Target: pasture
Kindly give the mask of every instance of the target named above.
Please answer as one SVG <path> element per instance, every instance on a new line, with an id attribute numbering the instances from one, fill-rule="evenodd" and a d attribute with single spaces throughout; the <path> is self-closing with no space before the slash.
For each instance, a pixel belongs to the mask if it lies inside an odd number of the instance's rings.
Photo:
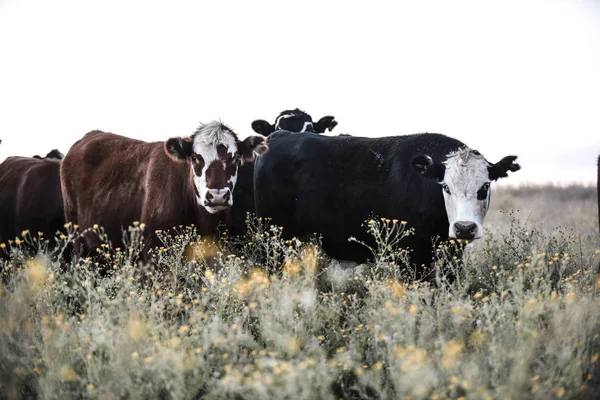
<path id="1" fill-rule="evenodd" d="M 598 398 L 600 394 L 600 256 L 596 188 L 535 186 L 518 188 L 494 187 L 483 239 L 470 246 L 462 265 L 448 256 L 441 265 L 442 271 L 455 271 L 452 283 L 440 277 L 438 286 L 412 280 L 410 271 L 398 274 L 406 254 L 388 250 L 396 234 L 408 234 L 402 222 L 376 218 L 364 224 L 378 239 L 377 264 L 347 268 L 323 255 L 316 244 L 281 240 L 279 229 L 262 220 L 252 220 L 249 238 L 239 247 L 225 237 L 220 247 L 208 240 L 199 240 L 193 228 L 177 227 L 177 236 L 163 235 L 163 246 L 155 249 L 156 269 L 135 267 L 145 226 L 137 224 L 129 229 L 125 248 L 102 247 L 96 256 L 70 264 L 56 255 L 79 233 L 72 225 L 59 240 L 59 249 L 42 249 L 36 257 L 26 255 L 22 241 L 1 246 L 11 257 L 0 263 L 3 277 L 0 289 L 0 393 L 2 398 L 181 399 L 339 399 L 413 399 Z M 36 244 L 35 232 L 24 233 L 25 242 Z M 442 245 L 436 250 L 443 255 L 448 249 Z M 102 227 L 93 228 L 101 236 Z"/>

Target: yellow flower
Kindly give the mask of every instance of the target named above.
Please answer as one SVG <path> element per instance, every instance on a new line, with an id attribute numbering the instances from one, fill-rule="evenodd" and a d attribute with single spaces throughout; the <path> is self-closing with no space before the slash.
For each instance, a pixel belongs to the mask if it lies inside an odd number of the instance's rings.
<path id="1" fill-rule="evenodd" d="M 42 259 L 36 258 L 29 263 L 27 267 L 26 273 L 29 280 L 31 290 L 36 293 L 43 288 L 47 275 L 46 265 Z"/>
<path id="2" fill-rule="evenodd" d="M 61 381 L 65 382 L 69 382 L 74 381 L 77 377 L 71 366 L 67 365 L 61 368 L 59 372 L 59 377 Z"/>
<path id="3" fill-rule="evenodd" d="M 558 398 L 562 398 L 565 394 L 566 391 L 565 391 L 564 387 L 560 387 L 560 388 L 556 390 L 556 395 Z"/>
<path id="4" fill-rule="evenodd" d="M 408 312 L 413 315 L 416 315 L 418 310 L 418 307 L 415 305 L 410 305 L 408 309 Z"/>
<path id="5" fill-rule="evenodd" d="M 402 283 L 395 280 L 388 280 L 387 284 L 388 288 L 388 289 L 392 294 L 394 297 L 398 298 L 402 298 L 406 296 L 406 286 Z"/>
<path id="6" fill-rule="evenodd" d="M 96 389 L 95 388 L 94 384 L 91 383 L 87 385 L 88 390 L 92 391 L 92 390 Z"/>
<path id="7" fill-rule="evenodd" d="M 189 326 L 185 325 L 184 325 L 180 327 L 177 334 L 184 335 L 188 333 L 190 329 Z"/>
<path id="8" fill-rule="evenodd" d="M 139 340 L 145 337 L 147 328 L 145 323 L 140 318 L 140 317 L 134 314 L 130 317 L 128 327 L 128 332 L 131 339 L 135 340 Z"/>
<path id="9" fill-rule="evenodd" d="M 314 273 L 317 271 L 318 261 L 318 251 L 315 246 L 309 245 L 301 251 L 301 260 L 304 267 L 306 271 L 310 273 Z"/>
<path id="10" fill-rule="evenodd" d="M 457 339 L 453 339 L 447 343 L 442 351 L 442 358 L 441 363 L 442 367 L 448 369 L 453 368 L 456 364 L 457 359 L 459 358 L 462 353 L 463 347 L 462 343 Z"/>
<path id="11" fill-rule="evenodd" d="M 296 261 L 292 259 L 287 259 L 284 264 L 283 269 L 283 270 L 285 274 L 292 277 L 298 275 L 300 271 L 300 267 Z"/>
<path id="12" fill-rule="evenodd" d="M 591 360 L 591 363 L 596 363 L 600 358 L 600 353 L 596 353 L 592 356 Z"/>
<path id="13" fill-rule="evenodd" d="M 144 363 L 149 364 L 153 362 L 153 357 L 146 357 L 143 359 Z"/>
<path id="14" fill-rule="evenodd" d="M 473 346 L 478 346 L 482 345 L 485 342 L 486 338 L 486 334 L 479 329 L 475 329 L 471 334 L 469 339 L 471 344 L 475 345 Z"/>

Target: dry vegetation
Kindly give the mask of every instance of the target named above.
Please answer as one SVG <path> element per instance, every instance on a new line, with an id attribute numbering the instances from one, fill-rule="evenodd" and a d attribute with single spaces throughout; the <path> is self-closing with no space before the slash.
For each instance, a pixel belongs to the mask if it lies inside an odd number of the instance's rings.
<path id="1" fill-rule="evenodd" d="M 24 243 L 7 246 L 12 258 L 2 264 L 3 281 L 0 287 L 0 398 L 190 399 L 195 398 L 281 399 L 490 398 L 598 398 L 600 394 L 600 283 L 598 272 L 600 256 L 595 187 L 495 189 L 486 225 L 487 238 L 471 247 L 453 283 L 442 281 L 437 287 L 399 278 L 392 262 L 402 262 L 403 254 L 383 253 L 376 265 L 344 270 L 321 254 L 316 246 L 280 240 L 278 230 L 256 220 L 248 243 L 240 250 L 198 241 L 193 229 L 179 228 L 177 237 L 165 237 L 165 247 L 157 250 L 157 269 L 135 267 L 142 226 L 131 227 L 129 248 L 116 250 L 106 246 L 97 256 L 74 264 L 55 259 L 44 250 L 34 257 L 24 255 Z M 401 222 L 376 220 L 367 225 L 376 232 L 403 232 Z M 445 270 L 460 268 L 452 258 L 444 263 Z M 64 242 L 77 234 L 72 226 Z M 191 250 L 184 245 L 195 242 Z M 194 261 L 185 261 L 184 253 Z"/>

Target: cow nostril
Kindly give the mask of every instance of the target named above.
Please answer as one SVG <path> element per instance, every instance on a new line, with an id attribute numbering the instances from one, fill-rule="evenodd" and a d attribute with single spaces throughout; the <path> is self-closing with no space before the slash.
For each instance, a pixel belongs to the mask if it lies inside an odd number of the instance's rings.
<path id="1" fill-rule="evenodd" d="M 206 195 L 206 199 L 208 200 L 212 200 L 213 198 L 213 196 L 209 191 Z"/>
<path id="2" fill-rule="evenodd" d="M 223 198 L 225 201 L 229 200 L 230 196 L 231 196 L 231 192 L 229 191 L 227 191 L 223 197 Z"/>

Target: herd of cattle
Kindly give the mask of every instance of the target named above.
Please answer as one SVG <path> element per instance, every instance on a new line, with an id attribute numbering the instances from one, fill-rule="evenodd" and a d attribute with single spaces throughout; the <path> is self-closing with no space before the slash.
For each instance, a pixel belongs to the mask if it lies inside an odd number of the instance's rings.
<path id="1" fill-rule="evenodd" d="M 0 164 L 0 242 L 6 243 L 27 230 L 51 238 L 69 221 L 83 229 L 100 224 L 115 247 L 122 247 L 122 231 L 136 221 L 144 222 L 148 236 L 146 249 L 159 244 L 155 230 L 167 230 L 179 225 L 195 225 L 200 235 L 212 235 L 220 224 L 225 224 L 233 235 L 241 235 L 245 232 L 247 212 L 272 219 L 272 223 L 283 227 L 284 238 L 303 237 L 316 233 L 321 235 L 324 252 L 335 258 L 363 262 L 373 257 L 371 252 L 357 241 L 373 243 L 363 223 L 377 216 L 405 222 L 416 231 L 403 244 L 411 249 L 411 261 L 418 266 L 430 264 L 434 255 L 432 244 L 437 240 L 481 238 L 483 231 L 483 222 L 490 203 L 490 183 L 520 169 L 515 156 L 508 156 L 495 163 L 488 162 L 482 154 L 454 138 L 430 133 L 372 138 L 345 135 L 329 136 L 319 134 L 335 129 L 337 122 L 329 115 L 316 122 L 306 112 L 297 109 L 282 111 L 273 124 L 263 120 L 254 121 L 251 126 L 257 134 L 240 141 L 233 130 L 219 122 L 204 123 L 190 137 L 174 137 L 162 142 L 150 143 L 96 130 L 86 134 L 71 147 L 66 156 L 54 151 L 43 157 L 10 157 Z M 94 251 L 101 241 L 91 232 L 75 250 L 78 256 Z"/>

